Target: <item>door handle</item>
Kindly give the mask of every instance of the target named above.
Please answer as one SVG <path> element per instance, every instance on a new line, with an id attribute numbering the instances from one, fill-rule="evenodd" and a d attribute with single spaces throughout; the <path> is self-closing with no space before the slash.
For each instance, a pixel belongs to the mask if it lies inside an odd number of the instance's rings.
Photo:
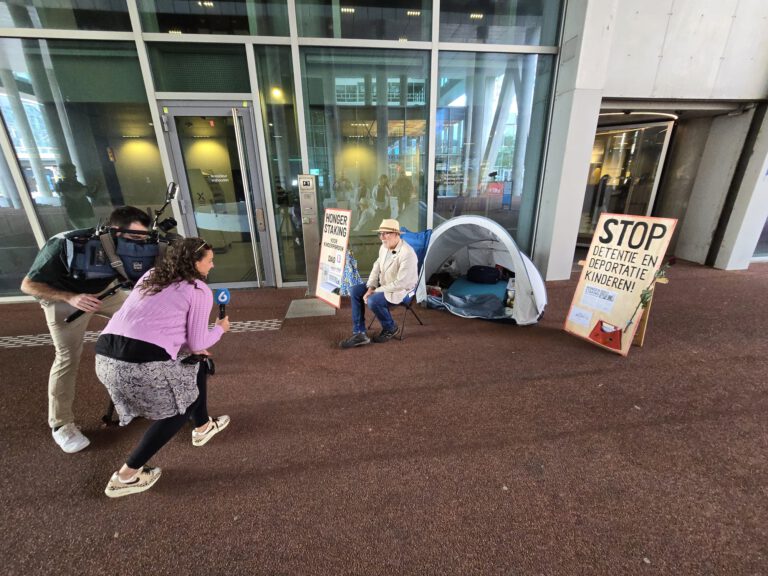
<path id="1" fill-rule="evenodd" d="M 266 224 L 264 214 L 264 210 L 260 208 L 256 208 L 255 213 L 256 220 L 258 232 L 266 232 Z"/>

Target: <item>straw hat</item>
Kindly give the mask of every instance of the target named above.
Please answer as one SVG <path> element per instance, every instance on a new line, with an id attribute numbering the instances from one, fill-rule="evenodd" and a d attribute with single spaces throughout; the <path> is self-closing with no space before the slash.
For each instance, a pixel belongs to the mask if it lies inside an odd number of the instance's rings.
<path id="1" fill-rule="evenodd" d="M 394 219 L 383 219 L 379 228 L 374 232 L 392 232 L 400 234 L 400 226 L 398 221 Z"/>

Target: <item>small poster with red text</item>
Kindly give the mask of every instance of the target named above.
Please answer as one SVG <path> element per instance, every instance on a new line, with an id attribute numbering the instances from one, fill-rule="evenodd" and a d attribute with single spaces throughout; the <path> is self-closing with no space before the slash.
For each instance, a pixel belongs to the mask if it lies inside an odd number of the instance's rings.
<path id="1" fill-rule="evenodd" d="M 351 227 L 351 211 L 343 209 L 326 209 L 324 213 L 316 292 L 316 297 L 335 307 L 340 309 L 340 290 L 346 258 Z"/>
<path id="2" fill-rule="evenodd" d="M 631 346 L 643 312 L 644 292 L 652 291 L 664 256 L 677 222 L 673 219 L 603 213 L 599 219 L 570 309 L 565 324 L 565 330 L 610 351 L 626 356 Z"/>

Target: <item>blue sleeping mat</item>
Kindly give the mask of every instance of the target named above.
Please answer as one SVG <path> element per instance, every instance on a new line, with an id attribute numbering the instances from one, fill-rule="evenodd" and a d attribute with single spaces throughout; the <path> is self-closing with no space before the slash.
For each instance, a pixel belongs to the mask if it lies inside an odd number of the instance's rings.
<path id="1" fill-rule="evenodd" d="M 484 284 L 471 282 L 464 278 L 457 278 L 446 291 L 453 296 L 471 296 L 491 294 L 497 297 L 503 303 L 506 299 L 506 288 L 509 281 L 503 280 L 499 281 L 494 284 Z"/>

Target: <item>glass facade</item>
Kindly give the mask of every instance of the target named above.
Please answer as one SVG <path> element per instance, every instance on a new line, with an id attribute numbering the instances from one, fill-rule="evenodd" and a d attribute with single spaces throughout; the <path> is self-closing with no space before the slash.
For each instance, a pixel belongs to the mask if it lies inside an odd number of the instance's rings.
<path id="1" fill-rule="evenodd" d="M 422 230 L 459 214 L 483 214 L 504 224 L 525 251 L 530 249 L 535 221 L 544 137 L 546 132 L 561 0 L 498 2 L 487 8 L 456 2 L 440 2 L 439 31 L 433 29 L 433 5 L 426 0 L 397 3 L 339 3 L 328 0 L 235 0 L 224 2 L 137 0 L 141 32 L 157 35 L 130 42 L 112 32 L 133 32 L 125 1 L 85 2 L 78 0 L 0 0 L 0 27 L 41 30 L 31 38 L 0 37 L 0 111 L 12 150 L 25 182 L 25 190 L 16 190 L 6 167 L 1 170 L 0 210 L 13 219 L 4 230 L 0 250 L 13 246 L 14 263 L 3 267 L 9 283 L 0 287 L 10 295 L 37 248 L 30 226 L 20 228 L 17 221 L 38 222 L 45 236 L 102 222 L 116 205 L 160 207 L 169 170 L 180 180 L 174 149 L 195 144 L 185 136 L 190 124 L 211 124 L 212 118 L 191 115 L 179 126 L 166 109 L 200 103 L 240 107 L 263 125 L 249 124 L 252 154 L 243 172 L 258 175 L 250 194 L 259 194 L 272 209 L 238 217 L 244 244 L 250 236 L 271 247 L 270 275 L 279 283 L 307 281 L 297 180 L 300 173 L 317 175 L 319 211 L 336 206 L 352 211 L 352 248 L 364 275 L 376 257 L 380 241 L 373 232 L 383 217 L 395 217 L 409 229 Z M 529 45 L 524 53 L 488 53 L 472 44 Z M 297 58 L 289 43 L 289 2 L 295 2 Z M 196 201 L 189 190 L 178 206 L 185 222 Z M 144 78 L 139 56 L 146 51 L 151 79 Z M 374 40 L 385 45 L 366 48 L 359 40 Z M 440 46 L 460 42 L 467 47 L 461 51 Z M 159 112 L 163 126 L 153 125 L 153 108 Z M 432 94 L 432 69 L 437 70 L 437 92 Z M 158 93 L 156 102 L 148 99 L 147 85 Z M 201 171 L 216 168 L 202 158 Z M 210 34 L 231 36 L 210 43 Z M 56 37 L 61 30 L 72 31 L 65 40 Z M 316 45 L 328 38 L 334 47 Z M 228 94 L 242 94 L 234 104 Z"/>
<path id="2" fill-rule="evenodd" d="M 440 42 L 463 42 L 487 44 L 536 45 L 557 45 L 557 37 L 561 0 L 502 0 L 491 2 L 466 2 L 458 0 L 441 0 L 440 11 Z"/>
<path id="3" fill-rule="evenodd" d="M 403 50 L 349 50 L 326 48 L 306 48 L 302 53 L 306 124 L 311 171 L 317 175 L 319 208 L 337 207 L 351 209 L 353 226 L 350 243 L 362 272 L 369 270 L 378 253 L 380 243 L 374 230 L 384 218 L 397 218 L 401 225 L 415 231 L 426 227 L 426 184 L 425 180 L 429 90 L 429 53 Z"/>
<path id="4" fill-rule="evenodd" d="M 448 52 L 440 54 L 436 128 L 434 211 L 434 223 L 463 214 L 479 214 L 497 221 L 507 229 L 521 248 L 527 252 L 531 244 L 533 215 L 536 203 L 554 57 L 541 55 L 516 55 L 484 53 Z"/>
<path id="5" fill-rule="evenodd" d="M 589 245 L 600 215 L 604 212 L 650 216 L 660 170 L 663 164 L 668 134 L 672 129 L 673 122 L 628 127 L 599 128 L 594 140 L 580 225 L 578 242 Z"/>
<path id="6" fill-rule="evenodd" d="M 271 186 L 271 195 L 276 222 L 277 240 L 282 273 L 284 281 L 301 281 L 306 279 L 306 272 L 298 191 L 298 176 L 302 171 L 290 48 L 281 46 L 255 46 L 259 89 L 267 151 L 269 179 Z"/>
<path id="7" fill-rule="evenodd" d="M 20 196 L 12 177 L 7 163 L 4 157 L 0 157 L 0 296 L 10 296 L 19 294 L 19 287 L 24 276 L 29 269 L 38 251 L 38 247 L 24 211 Z"/>
<path id="8" fill-rule="evenodd" d="M 250 92 L 250 85 L 247 74 L 242 72 L 248 69 L 244 46 L 234 45 L 162 43 L 153 43 L 147 45 L 156 91 L 167 92 L 191 92 L 246 93 Z"/>
<path id="9" fill-rule="evenodd" d="M 286 0 L 229 0 L 225 1 L 213 0 L 186 1 L 168 0 L 138 0 L 138 4 L 143 31 L 178 34 L 260 35 L 265 36 L 286 36 L 289 32 Z"/>
<path id="10" fill-rule="evenodd" d="M 113 207 L 130 204 L 144 208 L 150 205 L 161 206 L 164 197 L 165 179 L 139 66 L 135 43 L 20 39 L 1 39 L 0 44 L 0 110 L 43 229 L 47 237 L 66 230 L 93 226 L 106 219 Z"/>
<path id="11" fill-rule="evenodd" d="M 86 0 L 12 0 L 10 1 L 0 1 L 0 27 L 9 28 L 57 29 L 76 30 L 131 31 L 131 26 L 127 6 L 125 0 L 102 0 L 98 2 Z"/>
<path id="12" fill-rule="evenodd" d="M 760 236 L 754 254 L 755 257 L 768 257 L 768 219 L 767 219 Z"/>
<path id="13" fill-rule="evenodd" d="M 408 41 L 427 41 L 431 39 L 432 3 L 427 0 L 413 0 L 406 2 L 345 2 L 342 6 L 338 1 L 324 0 L 297 0 L 297 23 L 300 36 L 309 37 L 333 38 L 368 39 Z"/>

